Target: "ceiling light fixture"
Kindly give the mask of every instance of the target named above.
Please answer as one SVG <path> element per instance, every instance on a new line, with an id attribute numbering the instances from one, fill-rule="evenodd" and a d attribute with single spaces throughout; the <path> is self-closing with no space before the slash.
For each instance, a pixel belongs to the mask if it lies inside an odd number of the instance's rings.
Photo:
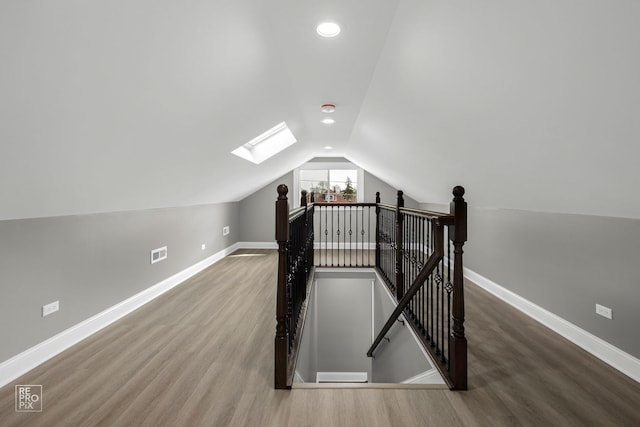
<path id="1" fill-rule="evenodd" d="M 336 108 L 337 107 L 333 104 L 323 104 L 321 107 L 321 111 L 324 113 L 331 113 L 335 112 Z"/>
<path id="2" fill-rule="evenodd" d="M 323 147 L 325 148 L 323 149 L 327 150 L 331 150 L 334 148 L 331 146 L 327 146 L 329 145 Z"/>
<path id="3" fill-rule="evenodd" d="M 322 120 L 322 123 L 325 124 L 329 125 L 330 124 L 334 124 L 335 122 L 335 120 L 331 118 L 326 118 Z"/>
<path id="4" fill-rule="evenodd" d="M 323 37 L 330 38 L 337 36 L 341 32 L 341 28 L 337 23 L 333 22 L 324 22 L 319 24 L 316 29 L 318 34 Z"/>

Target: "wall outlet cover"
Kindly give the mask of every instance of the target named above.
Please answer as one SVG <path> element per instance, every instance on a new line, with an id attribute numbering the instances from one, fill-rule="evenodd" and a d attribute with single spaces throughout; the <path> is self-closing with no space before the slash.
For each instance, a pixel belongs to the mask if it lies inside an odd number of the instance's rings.
<path id="1" fill-rule="evenodd" d="M 42 306 L 42 317 L 44 317 L 58 311 L 59 309 L 59 301 L 55 301 L 55 302 L 48 304 Z"/>
<path id="2" fill-rule="evenodd" d="M 596 304 L 596 313 L 606 318 L 611 320 L 612 318 L 612 309 L 601 305 L 600 304 Z"/>

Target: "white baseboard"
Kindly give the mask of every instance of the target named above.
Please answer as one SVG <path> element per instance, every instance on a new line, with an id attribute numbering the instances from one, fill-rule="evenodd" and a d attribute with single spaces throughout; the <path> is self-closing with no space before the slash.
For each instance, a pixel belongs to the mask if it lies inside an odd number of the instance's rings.
<path id="1" fill-rule="evenodd" d="M 408 379 L 401 382 L 403 384 L 445 384 L 438 370 L 436 368 L 426 371 Z"/>
<path id="2" fill-rule="evenodd" d="M 189 278 L 217 262 L 242 246 L 237 243 L 158 283 L 119 303 L 92 317 L 83 321 L 5 361 L 0 364 L 0 387 L 4 386 L 77 343 L 88 337 L 180 284 Z"/>
<path id="3" fill-rule="evenodd" d="M 349 382 L 362 383 L 366 383 L 368 380 L 368 372 L 317 372 L 316 377 L 316 382 L 319 383 L 345 383 Z"/>
<path id="4" fill-rule="evenodd" d="M 237 242 L 238 248 L 247 249 L 278 249 L 278 245 L 276 241 L 271 242 Z"/>
<path id="5" fill-rule="evenodd" d="M 572 342 L 603 361 L 636 381 L 640 383 L 640 360 L 562 318 L 510 291 L 479 274 L 465 267 L 464 274 L 468 279 L 489 292 Z"/>
<path id="6" fill-rule="evenodd" d="M 375 250 L 376 246 L 376 242 L 341 242 L 324 242 L 314 241 L 314 249 L 319 250 L 340 250 L 338 249 L 347 250 Z"/>

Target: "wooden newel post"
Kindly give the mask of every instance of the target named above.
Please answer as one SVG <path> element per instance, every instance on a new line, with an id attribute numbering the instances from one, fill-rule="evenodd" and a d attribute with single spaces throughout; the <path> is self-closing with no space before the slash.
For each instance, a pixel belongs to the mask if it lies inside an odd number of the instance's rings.
<path id="1" fill-rule="evenodd" d="M 282 184 L 277 187 L 278 198 L 275 204 L 276 212 L 275 218 L 276 222 L 276 229 L 275 236 L 278 246 L 278 266 L 277 289 L 276 312 L 275 357 L 275 389 L 284 389 L 288 388 L 287 382 L 287 360 L 289 335 L 287 317 L 287 297 L 286 293 L 287 287 L 287 244 L 289 237 L 289 211 L 287 195 L 288 189 L 286 185 Z"/>
<path id="2" fill-rule="evenodd" d="M 301 199 L 300 206 L 307 206 L 307 192 L 306 190 L 302 190 L 301 195 Z"/>
<path id="3" fill-rule="evenodd" d="M 404 296 L 404 286 L 403 257 L 403 216 L 400 208 L 404 207 L 403 191 L 398 191 L 397 194 L 396 219 L 396 263 L 395 267 L 396 279 L 396 297 L 398 301 Z"/>
<path id="4" fill-rule="evenodd" d="M 381 200 L 380 196 L 380 192 L 376 192 L 376 198 L 375 200 L 376 204 L 375 215 L 376 213 L 375 244 L 375 267 L 380 269 L 381 263 L 380 264 L 381 257 L 381 252 L 379 235 L 380 233 L 380 204 Z"/>
<path id="5" fill-rule="evenodd" d="M 454 199 L 450 204 L 450 213 L 456 217 L 450 238 L 454 247 L 454 267 L 452 313 L 452 330 L 449 338 L 450 358 L 450 372 L 455 390 L 467 390 L 467 342 L 464 329 L 465 312 L 464 305 L 463 258 L 463 246 L 467 239 L 467 204 L 463 198 L 465 191 L 463 187 L 457 185 L 453 190 Z"/>

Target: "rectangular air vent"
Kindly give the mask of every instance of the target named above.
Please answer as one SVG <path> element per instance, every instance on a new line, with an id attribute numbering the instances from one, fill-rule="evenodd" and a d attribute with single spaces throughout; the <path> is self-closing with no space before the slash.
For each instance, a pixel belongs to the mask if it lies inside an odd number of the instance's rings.
<path id="1" fill-rule="evenodd" d="M 165 246 L 151 251 L 151 264 L 161 261 L 167 258 L 167 247 Z"/>

